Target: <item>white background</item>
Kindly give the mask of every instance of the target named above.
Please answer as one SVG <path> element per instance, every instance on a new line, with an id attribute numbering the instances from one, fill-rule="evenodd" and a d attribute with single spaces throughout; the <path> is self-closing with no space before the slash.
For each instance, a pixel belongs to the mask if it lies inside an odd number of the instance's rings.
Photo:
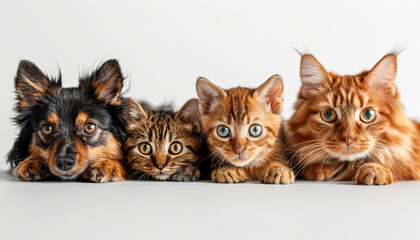
<path id="1" fill-rule="evenodd" d="M 99 63 L 110 58 L 118 59 L 131 85 L 127 95 L 156 104 L 171 102 L 178 108 L 188 99 L 196 96 L 195 79 L 202 75 L 225 89 L 239 85 L 256 87 L 274 74 L 281 74 L 285 83 L 285 118 L 289 117 L 300 85 L 299 72 L 299 56 L 292 47 L 312 52 L 328 70 L 343 74 L 353 74 L 372 67 L 381 57 L 394 48 L 404 46 L 405 50 L 398 56 L 399 66 L 397 84 L 408 115 L 420 120 L 418 65 L 420 61 L 420 6 L 418 1 L 247 1 L 243 0 L 129 1 L 41 1 L 1 0 L 0 5 L 0 126 L 0 155 L 5 156 L 11 147 L 16 131 L 11 122 L 14 99 L 14 78 L 20 59 L 31 60 L 48 73 L 56 75 L 59 65 L 65 86 L 76 86 L 79 74 L 87 72 Z M 230 186 L 213 184 L 147 183 L 121 183 L 105 185 L 95 185 L 76 183 L 28 183 L 15 182 L 3 172 L 0 182 L 0 220 L 0 238 L 9 239 L 23 237 L 43 239 L 57 237 L 118 237 L 118 229 L 129 237 L 141 238 L 146 236 L 152 239 L 170 236 L 176 239 L 196 237 L 201 233 L 203 238 L 253 237 L 257 239 L 279 237 L 320 237 L 325 239 L 381 237 L 394 238 L 404 236 L 413 239 L 419 223 L 420 183 L 401 183 L 385 188 L 370 188 L 332 183 L 313 183 L 299 182 L 295 185 L 271 187 L 259 185 Z M 61 212 L 63 204 L 72 209 Z M 6 168 L 4 156 L 0 167 Z M 35 205 L 37 210 L 28 210 Z M 1 238 L 4 233 L 10 238 Z"/>

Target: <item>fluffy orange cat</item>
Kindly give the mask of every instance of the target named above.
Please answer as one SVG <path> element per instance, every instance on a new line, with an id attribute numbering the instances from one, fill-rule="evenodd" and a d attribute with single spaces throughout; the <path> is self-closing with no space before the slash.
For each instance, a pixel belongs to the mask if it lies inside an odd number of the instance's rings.
<path id="1" fill-rule="evenodd" d="M 201 122 L 208 144 L 211 155 L 211 181 L 221 183 L 237 183 L 249 180 L 255 180 L 273 184 L 286 184 L 294 182 L 294 173 L 284 163 L 281 158 L 282 146 L 279 141 L 282 108 L 283 82 L 280 76 L 274 75 L 257 89 L 244 88 L 240 87 L 224 90 L 220 88 L 203 78 L 198 78 L 196 86 L 199 99 L 199 108 L 201 115 Z"/>
<path id="2" fill-rule="evenodd" d="M 358 184 L 375 185 L 390 184 L 397 180 L 420 179 L 419 168 L 420 125 L 407 118 L 400 103 L 395 81 L 397 70 L 397 58 L 395 53 L 384 56 L 370 71 L 365 71 L 356 75 L 346 75 L 342 76 L 326 71 L 320 63 L 311 55 L 302 55 L 300 72 L 302 85 L 295 108 L 295 114 L 285 123 L 286 143 L 291 152 L 289 156 L 295 167 L 297 176 L 310 180 L 355 180 Z"/>

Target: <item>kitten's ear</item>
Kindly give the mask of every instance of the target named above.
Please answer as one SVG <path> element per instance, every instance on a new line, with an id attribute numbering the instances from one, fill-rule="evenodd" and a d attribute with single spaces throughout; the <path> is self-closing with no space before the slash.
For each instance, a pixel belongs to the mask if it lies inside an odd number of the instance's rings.
<path id="1" fill-rule="evenodd" d="M 196 132 L 200 132 L 200 117 L 199 104 L 198 99 L 190 99 L 190 100 L 186 102 L 182 108 L 177 112 L 175 117 L 182 120 L 192 124 L 193 125 Z"/>
<path id="2" fill-rule="evenodd" d="M 253 95 L 255 97 L 274 114 L 281 114 L 283 105 L 283 101 L 282 101 L 284 86 L 281 76 L 277 75 L 273 75 L 273 76 L 269 78 L 266 82 L 256 89 Z"/>
<path id="3" fill-rule="evenodd" d="M 123 112 L 123 117 L 127 124 L 127 129 L 129 130 L 133 128 L 133 124 L 134 124 L 138 123 L 141 119 L 146 118 L 147 118 L 147 114 L 143 109 L 139 103 L 135 100 L 131 98 L 124 98 L 122 102 L 122 108 L 123 106 L 122 114 Z"/>
<path id="4" fill-rule="evenodd" d="M 207 114 L 212 111 L 215 107 L 219 105 L 226 96 L 226 94 L 224 90 L 211 83 L 211 82 L 204 78 L 201 77 L 197 79 L 196 85 L 196 89 L 199 101 L 199 107 L 201 114 Z"/>
<path id="5" fill-rule="evenodd" d="M 15 87 L 18 95 L 19 103 L 20 108 L 24 108 L 33 104 L 37 102 L 47 91 L 51 83 L 47 76 L 34 64 L 31 62 L 26 60 L 22 60 L 19 65 L 16 78 L 15 79 Z"/>
<path id="6" fill-rule="evenodd" d="M 315 94 L 316 94 L 316 90 L 320 87 L 324 85 L 329 78 L 329 74 L 314 56 L 306 54 L 307 55 L 303 55 L 301 59 L 300 72 L 301 81 L 302 81 L 301 93 L 304 98 L 309 98 Z"/>
<path id="7" fill-rule="evenodd" d="M 393 97 L 396 93 L 396 89 L 395 82 L 397 71 L 397 58 L 395 54 L 390 54 L 383 57 L 371 70 L 366 77 L 366 79 L 370 86 L 377 90 L 381 91 L 385 96 L 389 97 Z"/>
<path id="8" fill-rule="evenodd" d="M 105 104 L 114 105 L 119 105 L 121 102 L 121 91 L 123 84 L 124 77 L 123 77 L 120 66 L 117 60 L 111 59 L 102 64 L 92 75 L 89 81 L 81 81 L 81 87 L 86 90 L 91 94 L 92 94 L 101 102 Z"/>

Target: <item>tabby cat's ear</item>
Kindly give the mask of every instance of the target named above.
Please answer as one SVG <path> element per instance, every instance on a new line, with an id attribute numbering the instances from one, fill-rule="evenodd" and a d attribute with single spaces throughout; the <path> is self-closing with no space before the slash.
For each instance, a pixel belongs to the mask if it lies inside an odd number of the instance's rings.
<path id="1" fill-rule="evenodd" d="M 306 54 L 307 55 L 303 55 L 301 59 L 300 72 L 301 81 L 302 81 L 301 93 L 304 98 L 309 98 L 316 94 L 317 90 L 324 85 L 329 78 L 329 74 L 314 56 Z"/>
<path id="2" fill-rule="evenodd" d="M 282 99 L 283 95 L 284 85 L 281 76 L 277 75 L 274 75 L 271 77 L 259 87 L 256 89 L 253 95 L 259 101 L 271 111 L 272 113 L 277 114 L 281 114 L 282 110 L 283 103 Z"/>
<path id="3" fill-rule="evenodd" d="M 211 82 L 204 78 L 201 77 L 197 79 L 196 85 L 196 89 L 199 101 L 199 109 L 201 113 L 205 115 L 212 111 L 212 110 L 220 104 L 226 95 L 225 91 L 222 89 L 211 83 Z"/>
<path id="4" fill-rule="evenodd" d="M 380 91 L 386 96 L 392 98 L 396 93 L 396 89 L 395 82 L 397 71 L 397 59 L 396 55 L 392 54 L 388 54 L 381 59 L 371 70 L 366 77 L 366 79 L 369 85 L 376 90 Z"/>
<path id="5" fill-rule="evenodd" d="M 127 124 L 127 129 L 129 130 L 133 129 L 140 120 L 144 118 L 147 118 L 147 114 L 143 109 L 139 103 L 135 100 L 131 98 L 126 98 L 122 100 L 123 113 L 123 117 Z"/>
<path id="6" fill-rule="evenodd" d="M 51 83 L 47 76 L 33 63 L 26 60 L 22 60 L 19 65 L 16 78 L 15 79 L 15 85 L 18 96 L 19 102 L 19 107 L 24 108 L 33 104 L 37 102 L 47 91 Z"/>
<path id="7" fill-rule="evenodd" d="M 196 132 L 200 132 L 200 117 L 199 104 L 198 99 L 190 99 L 190 100 L 186 102 L 182 108 L 177 112 L 175 117 L 184 121 L 192 124 Z"/>

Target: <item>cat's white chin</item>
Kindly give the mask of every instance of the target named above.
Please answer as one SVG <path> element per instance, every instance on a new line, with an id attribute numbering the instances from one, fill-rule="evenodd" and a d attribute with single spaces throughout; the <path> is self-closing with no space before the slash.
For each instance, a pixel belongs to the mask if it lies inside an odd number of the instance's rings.
<path id="1" fill-rule="evenodd" d="M 239 167 L 243 167 L 247 165 L 251 162 L 252 162 L 253 159 L 252 159 L 236 158 L 235 159 L 231 159 L 230 162 L 232 164 L 235 166 Z"/>
<path id="2" fill-rule="evenodd" d="M 160 173 L 153 176 L 153 177 L 158 180 L 165 180 L 169 179 L 170 174 L 169 176 L 169 174 Z"/>
<path id="3" fill-rule="evenodd" d="M 362 152 L 346 151 L 346 150 L 340 153 L 336 153 L 332 152 L 330 154 L 332 155 L 341 161 L 349 161 L 351 162 L 356 161 L 362 158 L 366 157 L 367 153 L 366 152 Z"/>

